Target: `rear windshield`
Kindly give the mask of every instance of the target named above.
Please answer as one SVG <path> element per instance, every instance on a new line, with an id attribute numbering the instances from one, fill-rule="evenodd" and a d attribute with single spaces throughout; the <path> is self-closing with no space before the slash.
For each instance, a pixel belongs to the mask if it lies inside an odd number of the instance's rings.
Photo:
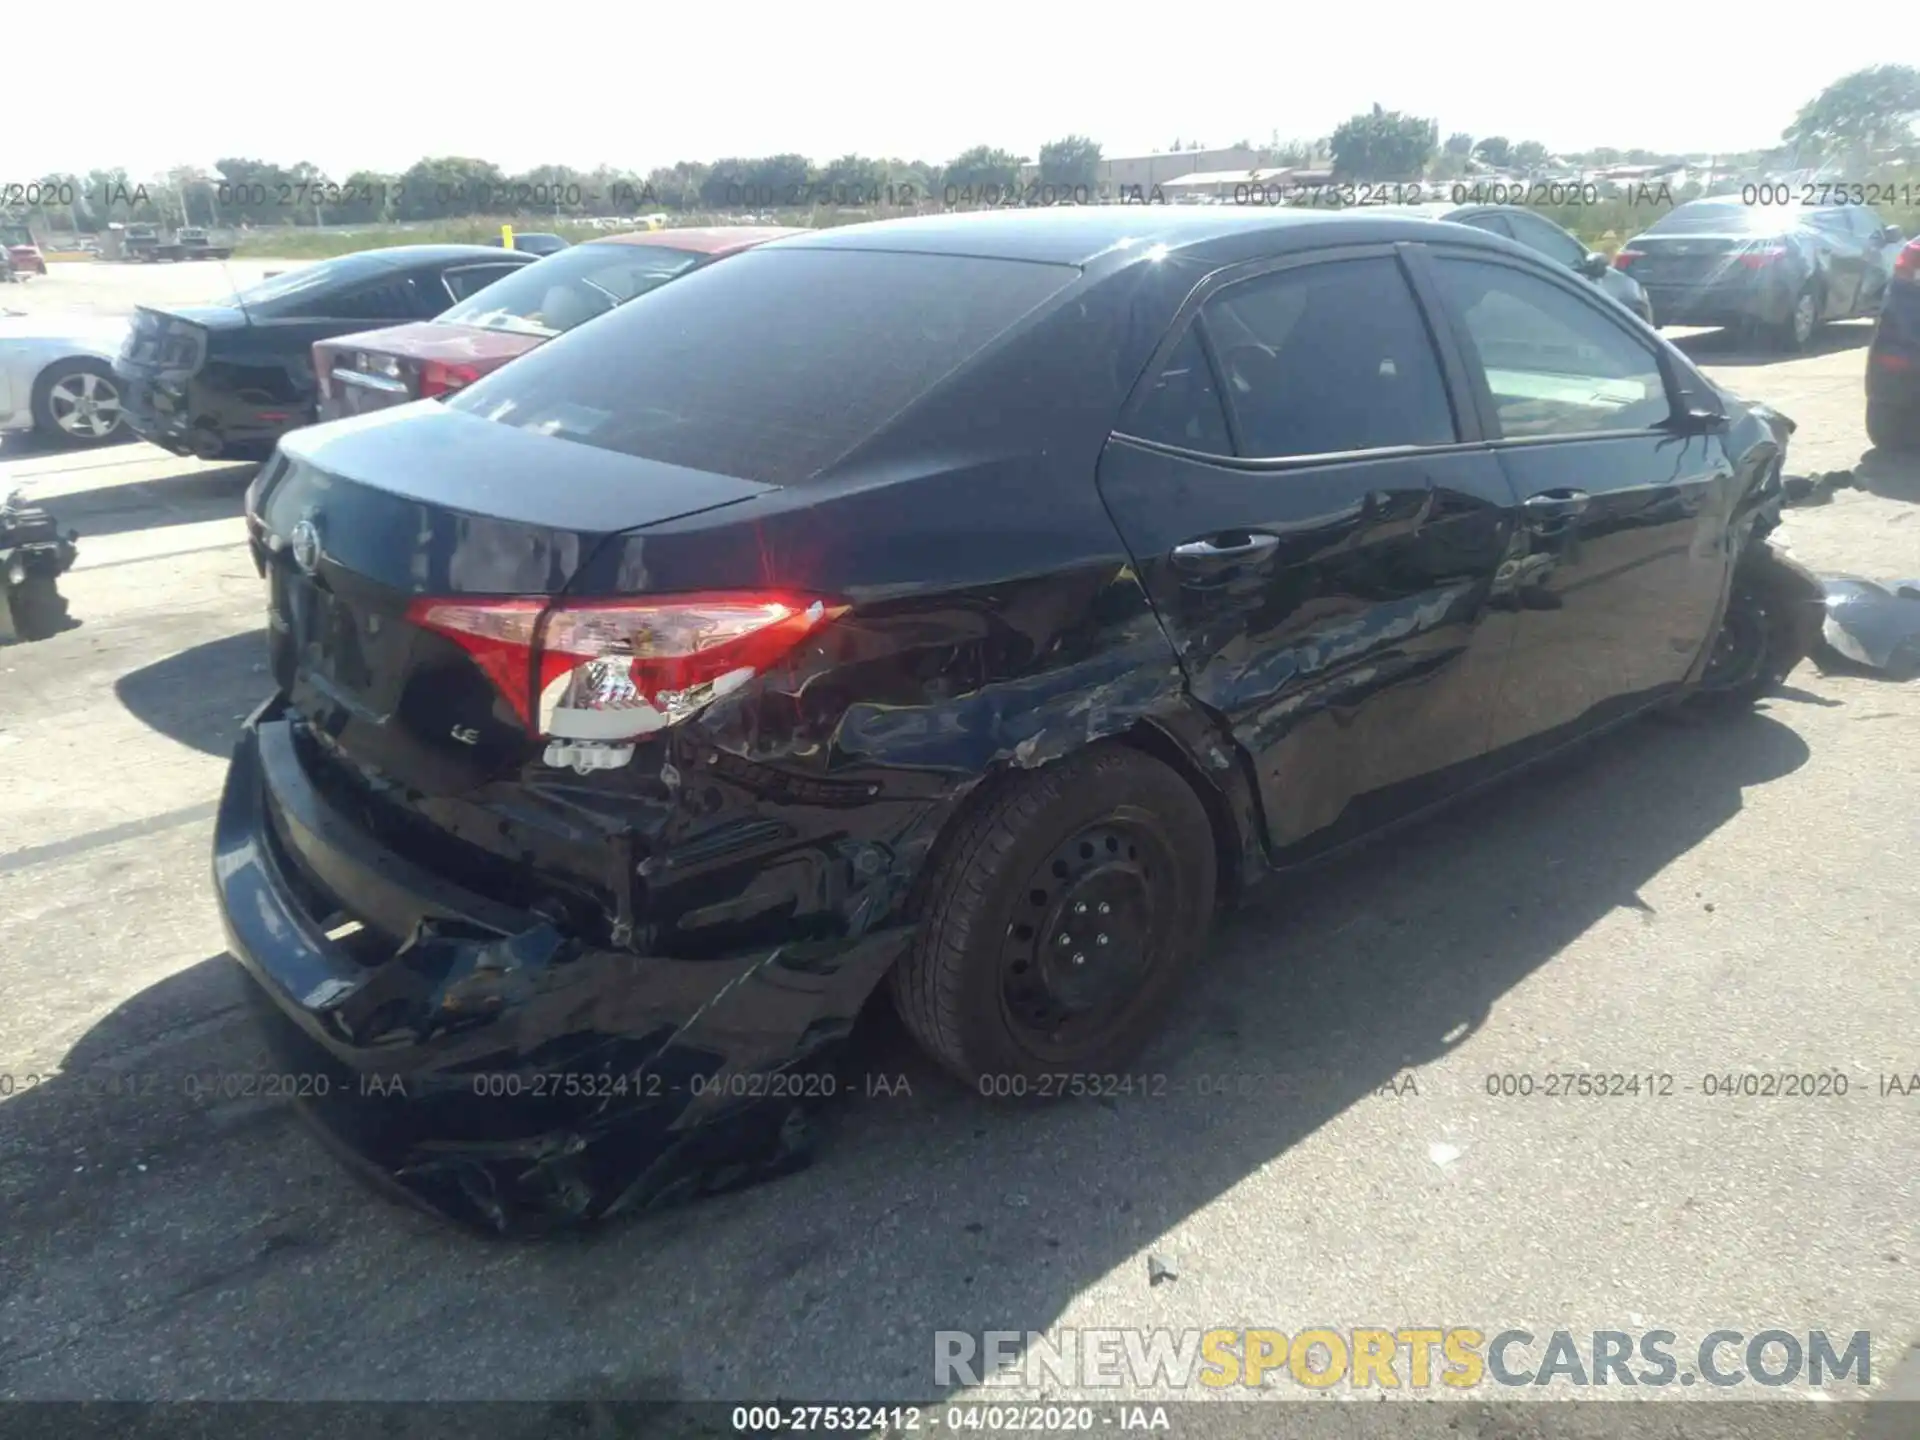
<path id="1" fill-rule="evenodd" d="M 725 259 L 534 352 L 458 393 L 451 406 L 489 419 L 640 457 L 773 484 L 793 484 L 821 473 L 1078 276 L 1076 267 L 945 255 L 776 247 Z"/>
<path id="2" fill-rule="evenodd" d="M 1784 206 L 1747 205 L 1737 200 L 1707 202 L 1694 202 L 1675 208 L 1643 232 L 1649 234 L 1720 234 L 1790 230 L 1805 220 L 1798 207 Z"/>
<path id="3" fill-rule="evenodd" d="M 613 243 L 588 243 L 561 251 L 498 280 L 436 317 L 444 322 L 548 336 L 564 332 L 691 269 L 703 257 L 698 253 L 664 247 Z"/>
<path id="4" fill-rule="evenodd" d="M 351 255 L 302 266 L 264 280 L 238 292 L 235 298 L 251 313 L 269 316 L 290 317 L 321 313 L 304 308 L 316 297 L 351 283 L 362 283 L 387 273 L 387 267 L 371 263 L 362 255 Z"/>

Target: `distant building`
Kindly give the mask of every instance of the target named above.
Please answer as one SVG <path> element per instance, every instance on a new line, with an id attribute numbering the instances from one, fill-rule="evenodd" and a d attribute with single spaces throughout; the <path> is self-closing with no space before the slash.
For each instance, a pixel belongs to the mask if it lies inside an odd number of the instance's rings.
<path id="1" fill-rule="evenodd" d="M 1249 148 L 1232 147 L 1220 149 L 1183 151 L 1132 157 L 1103 158 L 1095 173 L 1093 188 L 1110 192 L 1129 191 L 1136 187 L 1143 191 L 1171 180 L 1201 172 L 1239 172 L 1243 177 L 1260 164 L 1259 153 Z M 1020 180 L 1023 185 L 1038 183 L 1041 167 L 1036 163 L 1021 167 Z"/>

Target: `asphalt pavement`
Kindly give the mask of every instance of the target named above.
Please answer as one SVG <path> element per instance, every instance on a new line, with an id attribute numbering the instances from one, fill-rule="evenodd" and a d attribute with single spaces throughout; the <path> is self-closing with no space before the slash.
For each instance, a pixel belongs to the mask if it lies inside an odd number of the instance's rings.
<path id="1" fill-rule="evenodd" d="M 249 469 L 174 459 L 137 443 L 73 455 L 0 442 L 0 490 L 19 483 L 82 534 L 79 564 L 62 582 L 78 626 L 0 658 L 0 1398 L 934 1398 L 934 1332 L 1115 1327 L 1447 1328 L 1872 1333 L 1876 1390 L 1920 1331 L 1920 1096 L 1883 1093 L 1885 1076 L 1920 1073 L 1920 686 L 1803 667 L 1755 714 L 1718 725 L 1644 724 L 1266 898 L 1227 922 L 1139 1074 L 1166 1078 L 1136 1094 L 1028 1109 L 993 1104 L 936 1076 L 883 1014 L 861 1038 L 860 1071 L 882 1079 L 828 1108 L 815 1165 L 776 1183 L 561 1241 L 489 1244 L 371 1195 L 311 1139 L 285 1104 L 191 1082 L 265 1070 L 207 878 L 211 813 L 238 721 L 265 694 L 263 600 L 237 518 Z M 1920 463 L 1867 453 L 1860 394 L 1866 326 L 1832 326 L 1804 358 L 1749 356 L 1715 333 L 1684 341 L 1715 374 L 1797 419 L 1792 471 L 1859 466 L 1865 486 L 1790 515 L 1783 540 L 1805 564 L 1884 578 L 1920 575 Z M 64 267 L 5 302 L 107 309 L 198 282 L 186 268 Z M 1672 1075 L 1671 1090 L 1600 1098 L 1493 1094 L 1508 1075 Z M 1706 1076 L 1845 1076 L 1811 1098 L 1707 1094 Z"/>

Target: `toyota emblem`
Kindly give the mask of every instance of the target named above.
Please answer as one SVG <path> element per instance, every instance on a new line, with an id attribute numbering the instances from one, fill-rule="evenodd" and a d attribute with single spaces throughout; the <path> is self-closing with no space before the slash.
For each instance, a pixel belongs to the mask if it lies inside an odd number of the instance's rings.
<path id="1" fill-rule="evenodd" d="M 303 519 L 294 526 L 290 538 L 292 556 L 302 571 L 310 575 L 314 573 L 320 556 L 321 544 L 318 530 L 311 520 Z"/>

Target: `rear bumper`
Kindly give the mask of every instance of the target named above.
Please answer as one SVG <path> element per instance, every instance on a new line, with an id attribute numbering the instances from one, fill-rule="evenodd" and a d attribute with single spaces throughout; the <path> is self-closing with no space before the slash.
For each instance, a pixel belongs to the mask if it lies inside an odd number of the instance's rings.
<path id="1" fill-rule="evenodd" d="M 231 953 L 251 977 L 267 1031 L 287 1080 L 280 1086 L 370 1172 L 438 1214 L 500 1232 L 579 1222 L 791 1168 L 803 1158 L 794 1124 L 807 1103 L 831 1096 L 839 1081 L 820 1065 L 907 941 L 904 930 L 691 961 L 593 948 L 538 916 L 508 908 L 413 865 L 336 810 L 308 779 L 278 698 L 249 719 L 235 753 L 216 820 L 212 869 Z M 329 939 L 342 913 L 366 925 L 359 937 Z"/>
<path id="2" fill-rule="evenodd" d="M 1785 284 L 1754 285 L 1747 283 L 1694 286 L 1643 284 L 1653 311 L 1662 325 L 1731 325 L 1750 320 L 1770 325 L 1780 325 L 1790 317 L 1797 289 Z"/>
<path id="3" fill-rule="evenodd" d="M 259 409 L 268 408 L 271 414 L 287 413 L 288 407 L 247 407 L 192 377 L 174 380 L 116 363 L 126 424 L 136 436 L 173 453 L 204 458 L 263 459 L 284 434 L 309 422 L 303 406 L 288 420 L 262 418 Z"/>

